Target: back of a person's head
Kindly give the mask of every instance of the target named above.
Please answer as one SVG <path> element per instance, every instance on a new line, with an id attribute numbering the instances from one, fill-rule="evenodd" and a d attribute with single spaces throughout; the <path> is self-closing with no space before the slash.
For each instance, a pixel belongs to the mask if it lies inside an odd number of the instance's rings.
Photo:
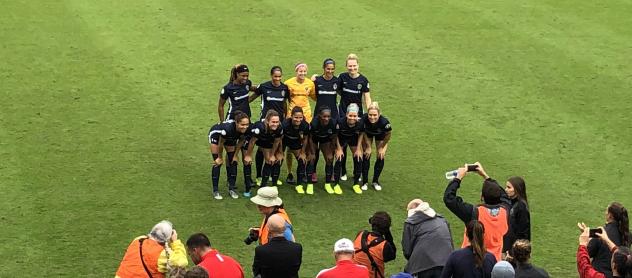
<path id="1" fill-rule="evenodd" d="M 509 262 L 501 260 L 495 264 L 492 270 L 491 275 L 492 278 L 514 278 L 515 276 L 515 271 L 513 267 Z"/>
<path id="2" fill-rule="evenodd" d="M 493 205 L 499 204 L 501 201 L 502 189 L 498 184 L 497 182 L 490 180 L 485 180 L 483 183 L 482 192 L 482 196 L 486 204 Z"/>
<path id="3" fill-rule="evenodd" d="M 277 235 L 282 234 L 285 232 L 286 228 L 285 223 L 285 219 L 281 216 L 278 214 L 272 214 L 268 219 L 267 224 L 269 231 L 270 235 Z"/>
<path id="4" fill-rule="evenodd" d="M 155 225 L 151 230 L 149 234 L 150 237 L 160 243 L 164 243 L 168 242 L 173 232 L 173 225 L 170 221 L 164 220 Z"/>
<path id="5" fill-rule="evenodd" d="M 167 274 L 168 274 L 168 277 L 173 278 L 184 278 L 187 271 L 185 267 L 183 267 L 177 266 L 179 267 L 174 267 L 170 268 Z"/>
<path id="6" fill-rule="evenodd" d="M 371 224 L 373 230 L 381 233 L 385 233 L 390 229 L 391 223 L 391 219 L 390 215 L 386 212 L 382 211 L 378 211 L 369 219 L 369 223 Z"/>
<path id="7" fill-rule="evenodd" d="M 511 252 L 512 256 L 516 262 L 516 263 L 523 264 L 528 262 L 530 258 L 531 250 L 531 244 L 529 240 L 524 239 L 520 239 L 515 241 L 512 247 Z"/>
<path id="8" fill-rule="evenodd" d="M 196 266 L 187 271 L 184 277 L 187 278 L 208 278 L 209 276 L 208 272 L 203 268 L 199 266 Z"/>
<path id="9" fill-rule="evenodd" d="M 484 225 L 480 222 L 476 220 L 471 220 L 466 226 L 466 234 L 470 242 L 474 257 L 475 264 L 477 268 L 482 268 L 484 258 L 487 252 L 484 243 Z"/>
<path id="10" fill-rule="evenodd" d="M 210 241 L 206 235 L 202 233 L 198 233 L 191 235 L 186 242 L 187 248 L 191 249 L 198 248 L 207 248 L 211 247 L 211 245 Z"/>
<path id="11" fill-rule="evenodd" d="M 617 277 L 632 277 L 632 255 L 630 249 L 627 247 L 621 246 L 613 253 L 612 257 L 613 267 L 613 271 L 615 271 L 620 275 Z"/>

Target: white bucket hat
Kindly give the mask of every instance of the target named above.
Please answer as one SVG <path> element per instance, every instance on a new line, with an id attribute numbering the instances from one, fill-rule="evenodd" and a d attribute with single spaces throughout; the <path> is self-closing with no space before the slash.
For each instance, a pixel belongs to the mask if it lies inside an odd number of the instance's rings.
<path id="1" fill-rule="evenodd" d="M 278 197 L 278 191 L 277 187 L 263 187 L 257 190 L 257 195 L 249 199 L 254 203 L 266 207 L 280 206 L 282 203 L 282 199 Z"/>

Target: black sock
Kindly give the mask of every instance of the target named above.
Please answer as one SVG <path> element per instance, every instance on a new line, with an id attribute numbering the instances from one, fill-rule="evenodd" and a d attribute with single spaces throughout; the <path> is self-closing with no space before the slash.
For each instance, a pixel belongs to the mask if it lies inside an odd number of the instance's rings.
<path id="1" fill-rule="evenodd" d="M 359 184 L 359 180 L 362 174 L 363 164 L 362 158 L 360 158 L 354 157 L 353 161 L 354 165 L 353 167 L 354 171 L 353 176 L 354 181 L 354 185 L 357 184 Z"/>
<path id="2" fill-rule="evenodd" d="M 306 181 L 307 183 L 311 183 L 311 176 L 314 172 L 315 170 L 313 162 L 309 162 L 307 166 L 306 167 Z"/>
<path id="3" fill-rule="evenodd" d="M 260 186 L 267 186 L 267 183 L 269 178 L 272 171 L 272 168 L 273 166 L 267 163 L 266 162 L 263 166 L 262 173 L 261 182 Z"/>
<path id="4" fill-rule="evenodd" d="M 342 161 L 336 160 L 336 161 L 334 164 L 334 170 L 333 174 L 335 183 L 338 184 L 339 182 L 342 170 Z"/>
<path id="5" fill-rule="evenodd" d="M 346 165 L 347 159 L 347 146 L 344 146 L 343 149 L 343 153 L 342 162 L 341 160 L 342 165 L 340 174 L 342 175 L 346 175 L 347 173 L 347 169 Z M 335 174 L 338 175 L 338 173 Z"/>
<path id="6" fill-rule="evenodd" d="M 378 183 L 379 183 L 379 178 L 384 166 L 384 159 L 377 158 L 374 167 L 374 171 L 373 182 Z"/>
<path id="7" fill-rule="evenodd" d="M 262 170 L 264 162 L 264 157 L 263 152 L 259 149 L 258 148 L 255 156 L 256 170 L 256 178 L 261 178 L 262 174 Z"/>
<path id="8" fill-rule="evenodd" d="M 281 166 L 281 162 L 278 162 L 272 165 L 272 169 L 271 176 L 272 186 L 276 186 L 280 173 Z"/>
<path id="9" fill-rule="evenodd" d="M 251 173 L 251 165 L 246 165 L 244 164 L 243 168 L 244 176 L 245 188 L 245 192 L 249 192 L 252 186 Z"/>
<path id="10" fill-rule="evenodd" d="M 317 150 L 313 164 L 313 172 L 311 173 L 317 173 L 317 167 L 320 155 L 320 151 L 318 150 Z"/>
<path id="11" fill-rule="evenodd" d="M 326 164 L 325 168 L 326 178 L 326 182 L 328 183 L 332 182 L 333 169 L 334 169 L 333 163 L 329 163 L 331 164 Z"/>
<path id="12" fill-rule="evenodd" d="M 218 185 L 219 185 L 220 174 L 221 166 L 217 166 L 213 165 L 211 171 L 211 176 L 213 188 L 213 192 L 215 192 L 219 191 Z"/>
<path id="13" fill-rule="evenodd" d="M 298 163 L 297 170 L 297 176 L 296 185 L 300 185 L 305 183 L 306 181 L 306 166 L 302 159 L 297 159 Z"/>
<path id="14" fill-rule="evenodd" d="M 370 156 L 366 157 L 364 157 L 362 164 L 362 178 L 365 183 L 368 183 L 368 177 L 370 165 Z"/>
<path id="15" fill-rule="evenodd" d="M 235 188 L 236 179 L 237 173 L 237 167 L 236 163 L 232 163 L 233 158 L 235 153 L 233 152 L 228 152 L 227 155 L 227 159 L 225 163 L 226 165 L 227 173 L 227 177 L 229 190 L 234 190 Z"/>

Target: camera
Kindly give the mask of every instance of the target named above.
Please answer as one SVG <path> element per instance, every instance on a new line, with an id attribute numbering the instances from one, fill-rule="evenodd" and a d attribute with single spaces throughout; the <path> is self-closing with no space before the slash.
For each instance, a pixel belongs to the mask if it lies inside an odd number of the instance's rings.
<path id="1" fill-rule="evenodd" d="M 468 164 L 467 167 L 467 171 L 470 172 L 474 172 L 478 171 L 478 165 L 476 164 Z"/>
<path id="2" fill-rule="evenodd" d="M 249 245 L 258 240 L 259 236 L 259 230 L 255 229 L 251 229 L 250 231 L 249 229 L 249 235 L 244 239 L 244 243 L 247 245 Z"/>
<path id="3" fill-rule="evenodd" d="M 595 228 L 597 229 L 590 229 L 589 232 L 589 237 L 592 238 L 598 238 L 599 236 L 598 237 L 597 233 L 602 234 L 603 232 L 604 231 L 600 228 Z"/>

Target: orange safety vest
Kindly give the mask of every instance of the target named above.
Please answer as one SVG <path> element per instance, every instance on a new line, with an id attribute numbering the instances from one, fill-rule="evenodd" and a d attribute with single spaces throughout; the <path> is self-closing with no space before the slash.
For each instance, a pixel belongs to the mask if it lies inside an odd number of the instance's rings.
<path id="1" fill-rule="evenodd" d="M 383 237 L 378 237 L 367 231 L 361 231 L 356 237 L 354 241 L 354 245 L 355 253 L 353 260 L 356 264 L 364 265 L 369 271 L 369 277 L 373 278 L 374 277 L 380 278 L 384 277 L 384 267 L 383 252 L 386 241 Z M 364 234 L 366 237 L 365 246 L 366 246 L 372 259 L 375 264 L 375 268 L 372 264 L 368 254 L 363 251 L 362 244 L 362 239 Z"/>
<path id="2" fill-rule="evenodd" d="M 141 237 L 132 241 L 127 250 L 116 273 L 116 277 L 124 278 L 141 277 L 145 278 L 149 276 L 142 263 L 140 253 L 140 240 L 143 239 L 142 248 L 143 260 L 152 277 L 157 278 L 164 278 L 165 274 L 158 272 L 158 259 L 165 247 L 154 240 L 147 237 Z"/>
<path id="3" fill-rule="evenodd" d="M 279 214 L 287 223 L 291 224 L 291 222 L 288 215 L 284 209 L 280 208 L 276 210 L 271 214 L 265 217 L 264 218 L 261 224 L 259 231 L 259 241 L 260 245 L 263 245 L 268 243 L 269 230 L 266 224 L 269 217 L 274 214 Z"/>
<path id="4" fill-rule="evenodd" d="M 504 207 L 500 206 L 487 207 L 483 205 L 481 205 L 476 208 L 477 216 L 472 219 L 476 219 L 484 225 L 484 243 L 487 250 L 495 256 L 497 261 L 501 260 L 503 245 L 503 237 L 508 231 L 509 226 L 508 223 L 508 215 L 507 211 Z M 465 231 L 463 243 L 461 247 L 463 248 L 469 246 L 470 243 L 467 237 L 467 231 Z M 492 211 L 499 210 L 496 212 Z"/>

